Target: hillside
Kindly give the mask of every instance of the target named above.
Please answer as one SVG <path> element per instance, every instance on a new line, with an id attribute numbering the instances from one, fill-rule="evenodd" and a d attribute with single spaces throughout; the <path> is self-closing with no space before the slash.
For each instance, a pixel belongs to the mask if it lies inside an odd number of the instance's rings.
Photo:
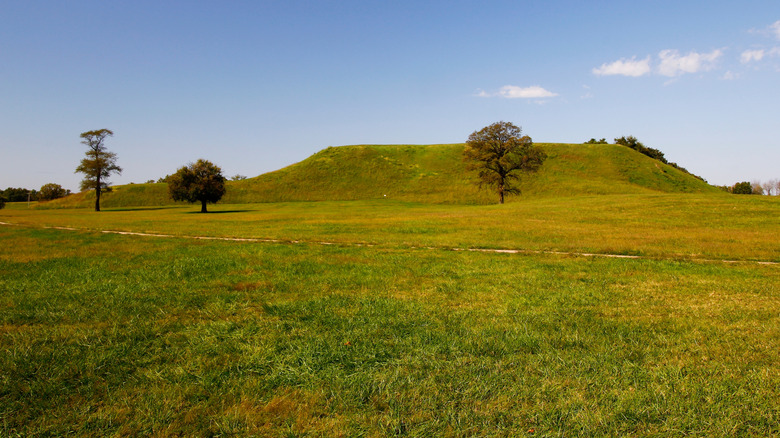
<path id="1" fill-rule="evenodd" d="M 413 202 L 483 204 L 496 202 L 496 195 L 478 185 L 474 175 L 467 171 L 461 157 L 464 144 L 444 145 L 368 145 L 329 147 L 296 164 L 246 180 L 228 183 L 227 193 L 221 202 L 230 203 L 371 199 L 386 198 Z M 525 176 L 521 185 L 522 197 L 544 197 L 661 192 L 679 193 L 719 191 L 694 177 L 623 146 L 613 145 L 537 144 L 547 152 L 548 158 L 538 173 Z M 116 187 L 113 192 L 103 195 L 101 205 L 105 207 L 146 206 L 173 204 L 168 198 L 166 184 L 135 184 Z M 90 207 L 94 202 L 94 193 L 86 192 L 48 203 L 41 207 Z M 518 201 L 518 197 L 510 196 L 506 202 Z"/>

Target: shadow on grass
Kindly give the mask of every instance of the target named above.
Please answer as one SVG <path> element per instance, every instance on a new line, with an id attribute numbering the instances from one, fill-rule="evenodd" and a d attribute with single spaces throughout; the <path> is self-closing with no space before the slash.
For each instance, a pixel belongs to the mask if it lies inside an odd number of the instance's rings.
<path id="1" fill-rule="evenodd" d="M 153 207 L 131 207 L 109 208 L 101 208 L 101 212 L 117 212 L 138 211 L 145 211 L 164 210 L 177 208 L 177 206 L 155 206 Z"/>
<path id="2" fill-rule="evenodd" d="M 190 211 L 186 213 L 188 214 L 205 214 L 209 215 L 214 214 L 235 213 L 248 213 L 253 211 L 255 211 L 250 209 L 247 209 L 243 210 L 229 210 L 209 211 L 205 212 L 207 213 L 203 213 L 200 211 Z"/>

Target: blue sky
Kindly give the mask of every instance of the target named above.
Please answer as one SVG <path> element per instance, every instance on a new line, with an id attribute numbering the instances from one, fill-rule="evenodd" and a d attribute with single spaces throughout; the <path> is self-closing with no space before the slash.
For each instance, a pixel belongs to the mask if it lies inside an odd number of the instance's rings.
<path id="1" fill-rule="evenodd" d="M 75 191 L 81 178 L 74 170 L 85 153 L 78 134 L 107 127 L 116 133 L 107 143 L 125 172 L 111 179 L 116 185 L 159 178 L 200 157 L 220 165 L 226 175 L 254 176 L 295 163 L 326 147 L 351 144 L 423 144 L 464 142 L 470 133 L 498 120 L 514 122 L 537 142 L 571 142 L 631 135 L 714 184 L 780 178 L 780 1 L 697 1 L 319 1 L 22 1 L 0 0 L 0 187 L 37 188 L 52 181 Z"/>

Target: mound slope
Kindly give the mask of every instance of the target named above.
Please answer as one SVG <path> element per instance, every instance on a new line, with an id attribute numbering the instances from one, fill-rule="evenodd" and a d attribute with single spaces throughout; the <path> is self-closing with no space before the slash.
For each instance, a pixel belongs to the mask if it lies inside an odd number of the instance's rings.
<path id="1" fill-rule="evenodd" d="M 498 202 L 495 194 L 479 186 L 474 175 L 466 170 L 461 157 L 464 144 L 439 145 L 365 145 L 329 147 L 296 164 L 246 180 L 228 183 L 228 190 L 222 202 L 231 203 L 376 199 L 385 198 L 412 202 L 484 204 Z M 620 145 L 538 144 L 549 156 L 538 173 L 524 176 L 521 185 L 522 197 L 509 197 L 507 202 L 516 202 L 524 197 L 545 197 L 662 192 L 672 193 L 719 192 L 719 190 L 688 174 Z M 174 204 L 167 197 L 167 186 L 163 184 L 136 184 L 116 187 L 113 191 L 102 196 L 104 207 L 143 206 Z M 49 203 L 51 207 L 87 207 L 95 201 L 91 191 Z"/>

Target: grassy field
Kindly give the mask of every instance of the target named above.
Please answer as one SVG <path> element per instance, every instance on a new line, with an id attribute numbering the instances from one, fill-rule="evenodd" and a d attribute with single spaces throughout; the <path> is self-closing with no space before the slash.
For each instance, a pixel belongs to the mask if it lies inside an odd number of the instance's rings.
<path id="1" fill-rule="evenodd" d="M 593 197 L 537 199 L 500 206 L 431 205 L 381 201 L 216 205 L 213 214 L 201 215 L 191 206 L 103 211 L 29 209 L 13 203 L 1 214 L 0 240 L 0 436 L 780 436 L 780 266 L 755 262 L 780 262 L 780 203 L 771 198 L 718 195 L 641 194 Z M 540 253 L 507 254 L 450 250 L 474 247 L 641 255 L 641 260 Z M 281 239 L 278 243 L 198 240 L 194 236 Z M 105 234 L 103 229 L 178 235 L 166 238 Z"/>
<path id="2" fill-rule="evenodd" d="M 360 243 L 388 246 L 432 246 L 442 248 L 490 248 L 633 255 L 649 257 L 769 261 L 780 262 L 780 237 L 778 221 L 780 198 L 760 196 L 738 196 L 726 194 L 655 194 L 539 198 L 500 206 L 436 205 L 381 200 L 348 202 L 313 202 L 219 205 L 210 207 L 216 214 L 201 215 L 194 206 L 168 206 L 143 209 L 110 209 L 97 216 L 90 211 L 67 209 L 41 211 L 18 204 L 0 212 L 0 221 L 22 224 L 70 227 L 99 231 L 109 230 L 178 235 L 291 240 L 353 244 Z"/>

